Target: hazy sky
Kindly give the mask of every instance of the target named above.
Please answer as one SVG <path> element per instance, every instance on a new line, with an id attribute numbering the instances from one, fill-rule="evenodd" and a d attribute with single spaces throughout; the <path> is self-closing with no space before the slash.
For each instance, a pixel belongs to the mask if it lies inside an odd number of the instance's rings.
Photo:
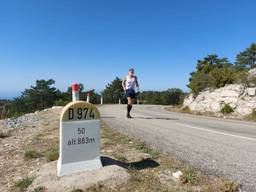
<path id="1" fill-rule="evenodd" d="M 74 82 L 83 82 L 86 89 L 95 89 L 101 92 L 105 85 L 116 77 L 123 77 L 127 72 L 128 68 L 134 67 L 139 78 L 142 90 L 161 90 L 173 87 L 177 87 L 187 90 L 186 86 L 189 77 L 189 73 L 195 69 L 196 61 L 211 53 L 216 53 L 220 56 L 225 56 L 233 61 L 237 53 L 243 50 L 256 40 L 256 19 L 255 15 L 256 1 L 234 0 L 106 0 L 0 0 L 0 98 L 8 98 L 19 95 L 21 91 L 33 84 L 36 79 L 46 79 L 53 78 L 56 82 L 56 87 L 62 90 L 66 90 L 67 86 Z"/>

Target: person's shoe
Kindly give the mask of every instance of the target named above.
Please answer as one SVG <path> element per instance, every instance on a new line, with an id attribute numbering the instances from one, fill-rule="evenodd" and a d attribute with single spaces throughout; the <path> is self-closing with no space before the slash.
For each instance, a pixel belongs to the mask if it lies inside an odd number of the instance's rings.
<path id="1" fill-rule="evenodd" d="M 129 113 L 128 115 L 127 113 L 127 118 L 132 118 Z"/>

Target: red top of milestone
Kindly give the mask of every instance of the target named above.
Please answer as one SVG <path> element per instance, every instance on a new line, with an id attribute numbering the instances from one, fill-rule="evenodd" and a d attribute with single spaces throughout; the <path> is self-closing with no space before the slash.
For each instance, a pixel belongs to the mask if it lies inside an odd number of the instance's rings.
<path id="1" fill-rule="evenodd" d="M 72 91 L 79 91 L 79 85 L 77 84 L 72 84 Z"/>

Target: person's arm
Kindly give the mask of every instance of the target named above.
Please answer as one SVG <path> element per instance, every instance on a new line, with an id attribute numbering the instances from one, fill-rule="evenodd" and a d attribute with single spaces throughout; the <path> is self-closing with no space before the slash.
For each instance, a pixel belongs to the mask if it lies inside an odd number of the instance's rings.
<path id="1" fill-rule="evenodd" d="M 137 76 L 135 76 L 135 82 L 137 89 L 137 93 L 139 93 L 140 92 L 138 80 Z"/>
<path id="2" fill-rule="evenodd" d="M 125 91 L 126 90 L 125 86 L 126 88 L 126 78 L 127 77 L 123 78 L 122 83 L 123 90 Z"/>
<path id="3" fill-rule="evenodd" d="M 137 76 L 135 76 L 135 79 L 136 87 L 139 88 L 139 85 Z"/>

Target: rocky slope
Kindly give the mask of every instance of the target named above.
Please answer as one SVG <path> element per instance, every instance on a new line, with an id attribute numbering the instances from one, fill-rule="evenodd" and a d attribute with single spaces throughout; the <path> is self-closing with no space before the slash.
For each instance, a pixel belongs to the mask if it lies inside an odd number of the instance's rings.
<path id="1" fill-rule="evenodd" d="M 233 115 L 240 116 L 238 117 L 245 116 L 251 114 L 256 107 L 256 86 L 248 87 L 242 84 L 231 84 L 221 88 L 213 90 L 208 89 L 199 93 L 199 95 L 195 97 L 191 94 L 186 98 L 183 104 L 184 106 L 188 106 L 192 111 L 204 112 L 208 112 L 219 113 L 222 108 L 227 104 L 232 107 L 234 111 Z M 254 69 L 249 72 L 248 79 L 251 78 L 256 77 L 256 69 Z"/>

